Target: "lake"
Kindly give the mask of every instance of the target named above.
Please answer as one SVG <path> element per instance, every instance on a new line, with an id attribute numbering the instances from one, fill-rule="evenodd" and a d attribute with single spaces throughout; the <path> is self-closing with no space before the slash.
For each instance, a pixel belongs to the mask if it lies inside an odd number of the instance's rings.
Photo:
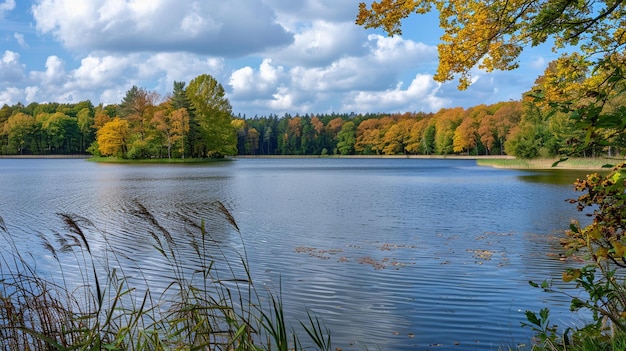
<path id="1" fill-rule="evenodd" d="M 109 234 L 108 245 L 142 262 L 142 268 L 157 281 L 162 264 L 127 209 L 140 202 L 163 223 L 175 227 L 185 225 L 177 219 L 180 214 L 207 220 L 208 228 L 225 251 L 245 252 L 256 288 L 281 291 L 288 318 L 305 320 L 307 309 L 317 314 L 332 332 L 333 346 L 346 350 L 380 349 L 389 350 L 493 350 L 530 343 L 532 331 L 519 325 L 525 320 L 524 311 L 550 306 L 553 322 L 567 326 L 580 325 L 580 316 L 568 313 L 568 300 L 529 286 L 528 280 L 559 279 L 566 264 L 558 259 L 559 238 L 572 219 L 582 217 L 566 200 L 577 196 L 570 184 L 585 172 L 503 170 L 477 166 L 474 160 L 424 159 L 387 159 L 283 158 L 279 159 L 243 159 L 211 165 L 130 165 L 100 164 L 78 159 L 0 159 L 0 214 L 20 250 L 33 256 L 38 270 L 53 275 L 57 267 L 39 239 L 64 230 L 58 213 L 72 213 L 91 219 L 96 227 Z M 215 201 L 221 201 L 237 221 L 239 233 L 227 226 L 215 224 L 218 213 L 210 208 Z M 92 252 L 103 248 L 95 237 Z"/>

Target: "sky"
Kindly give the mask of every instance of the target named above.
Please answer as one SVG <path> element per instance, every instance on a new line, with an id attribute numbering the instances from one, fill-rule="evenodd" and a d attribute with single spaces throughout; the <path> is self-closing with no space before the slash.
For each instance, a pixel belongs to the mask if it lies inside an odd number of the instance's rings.
<path id="1" fill-rule="evenodd" d="M 120 103 L 128 90 L 134 85 L 165 97 L 172 92 L 174 81 L 188 82 L 202 74 L 210 74 L 224 86 L 234 114 L 247 117 L 290 114 L 432 112 L 449 107 L 466 107 L 520 99 L 522 93 L 529 90 L 550 61 L 557 57 L 548 47 L 527 48 L 520 58 L 520 68 L 514 71 L 489 73 L 473 70 L 473 85 L 465 91 L 458 91 L 456 81 L 440 84 L 433 80 L 437 65 L 437 44 L 441 35 L 436 14 L 415 15 L 404 22 L 402 36 L 387 37 L 381 30 L 365 29 L 355 24 L 359 0 L 4 0 L 0 0 L 0 106 L 5 105 L 52 102 L 71 103 L 89 100 L 95 105 Z"/>

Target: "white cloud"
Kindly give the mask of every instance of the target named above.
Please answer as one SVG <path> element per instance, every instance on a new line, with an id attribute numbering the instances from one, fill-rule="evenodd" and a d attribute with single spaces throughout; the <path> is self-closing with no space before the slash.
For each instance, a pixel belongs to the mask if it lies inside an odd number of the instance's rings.
<path id="1" fill-rule="evenodd" d="M 293 44 L 281 50 L 274 50 L 264 53 L 268 56 L 283 64 L 293 65 L 294 64 L 312 66 L 321 66 L 330 64 L 341 57 L 357 55 L 363 55 L 367 51 L 362 47 L 362 42 L 366 37 L 364 32 L 352 23 L 343 22 L 341 23 L 335 23 L 321 20 L 317 20 L 312 22 L 309 26 L 298 28 L 299 32 L 295 36 Z"/>
<path id="2" fill-rule="evenodd" d="M 46 66 L 46 71 L 43 72 L 33 71 L 30 73 L 31 79 L 45 86 L 50 85 L 55 85 L 62 84 L 66 76 L 65 68 L 65 64 L 59 57 L 55 56 L 49 56 L 46 61 L 45 68 Z"/>
<path id="3" fill-rule="evenodd" d="M 23 100 L 23 90 L 13 86 L 5 88 L 2 90 L 0 90 L 0 105 L 2 105 L 6 104 L 10 105 Z"/>
<path id="4" fill-rule="evenodd" d="M 18 53 L 8 50 L 6 50 L 3 55 L 0 59 L 0 87 L 6 84 L 14 84 L 20 81 L 24 78 L 25 73 L 24 72 L 25 68 L 23 64 L 20 63 L 20 56 Z"/>
<path id="5" fill-rule="evenodd" d="M 277 11 L 280 17 L 280 21 L 293 21 L 296 19 L 300 21 L 307 20 L 312 20 L 323 19 L 336 22 L 354 22 L 358 8 L 358 4 L 353 0 L 301 0 L 297 1 L 287 0 L 265 0 L 266 3 Z"/>
<path id="6" fill-rule="evenodd" d="M 68 84 L 80 89 L 90 89 L 106 87 L 116 83 L 124 76 L 124 72 L 132 65 L 136 58 L 132 57 L 114 56 L 110 55 L 99 57 L 92 54 L 81 60 L 81 65 L 71 73 Z"/>
<path id="7" fill-rule="evenodd" d="M 362 49 L 354 52 L 350 55 L 342 54 L 351 52 L 337 49 L 334 54 L 329 55 L 333 60 L 327 64 L 309 67 L 309 60 L 294 59 L 293 64 L 283 65 L 275 64 L 273 59 L 266 59 L 256 68 L 248 66 L 233 71 L 229 79 L 232 92 L 229 96 L 236 106 L 241 106 L 245 109 L 253 108 L 263 111 L 279 111 L 283 113 L 294 113 L 343 111 L 347 112 L 356 111 L 363 112 L 365 107 L 371 107 L 375 111 L 382 111 L 388 108 L 398 112 L 404 106 L 409 110 L 422 108 L 429 110 L 437 109 L 443 106 L 444 100 L 437 97 L 438 87 L 430 75 L 413 75 L 410 79 L 415 78 L 408 88 L 403 89 L 397 84 L 407 67 L 418 64 L 429 66 L 436 57 L 436 48 L 400 38 L 387 38 L 377 35 L 372 35 L 356 42 Z M 297 52 L 296 48 L 300 43 L 298 35 L 293 46 L 272 57 L 278 57 L 277 61 L 281 60 L 285 52 Z M 332 24 L 320 22 L 322 26 L 332 27 Z M 306 28 L 305 33 L 315 32 Z"/>
<path id="8" fill-rule="evenodd" d="M 294 93 L 283 87 L 273 94 L 273 99 L 269 101 L 269 107 L 276 110 L 285 111 L 293 110 L 293 109 L 298 107 L 294 105 L 295 101 L 295 97 Z"/>
<path id="9" fill-rule="evenodd" d="M 249 66 L 244 67 L 233 72 L 230 77 L 228 83 L 232 89 L 232 98 L 237 99 L 255 98 L 258 99 L 271 97 L 281 86 L 285 84 L 287 77 L 282 66 L 272 66 L 272 59 L 265 59 L 261 63 L 257 72 Z"/>
<path id="10" fill-rule="evenodd" d="M 55 38 L 68 48 L 82 51 L 101 50 L 121 52 L 171 52 L 180 51 L 218 55 L 243 55 L 261 51 L 267 48 L 289 44 L 293 39 L 292 35 L 276 22 L 275 13 L 260 0 L 230 0 L 226 2 L 219 0 L 196 1 L 192 0 L 127 1 L 115 0 L 85 0 L 78 2 L 71 0 L 40 0 L 32 9 L 37 28 L 40 32 L 53 34 Z"/>
<path id="11" fill-rule="evenodd" d="M 144 55 L 144 59 L 138 62 L 139 76 L 143 78 L 147 78 L 165 73 L 165 75 L 171 82 L 175 81 L 188 81 L 203 73 L 210 74 L 216 76 L 220 75 L 224 68 L 224 62 L 222 58 L 207 58 L 185 53 L 159 53 L 151 55 Z"/>
<path id="12" fill-rule="evenodd" d="M 25 88 L 24 93 L 25 91 L 25 100 L 27 103 L 32 102 L 43 102 L 46 100 L 39 100 L 37 99 L 37 95 L 40 89 L 38 87 L 34 86 L 30 86 Z"/>
<path id="13" fill-rule="evenodd" d="M 404 39 L 398 36 L 394 37 L 387 37 L 376 34 L 372 34 L 368 36 L 368 45 L 376 62 L 381 65 L 390 64 L 400 65 L 405 68 L 421 66 L 425 68 L 429 68 L 437 64 L 438 59 L 436 47 L 427 45 L 411 40 Z"/>
<path id="14" fill-rule="evenodd" d="M 383 91 L 363 91 L 357 92 L 351 100 L 344 101 L 345 111 L 361 113 L 374 112 L 395 112 L 422 111 L 426 112 L 439 110 L 450 102 L 436 95 L 441 84 L 435 82 L 430 74 L 418 74 L 407 88 L 403 89 L 401 82 L 394 89 L 390 89 Z"/>
<path id="15" fill-rule="evenodd" d="M 2 2 L 0 2 L 0 19 L 2 19 L 4 17 L 5 13 L 12 11 L 15 7 L 16 5 L 15 0 L 5 0 Z"/>
<path id="16" fill-rule="evenodd" d="M 404 36 L 387 37 L 353 24 L 359 5 L 353 0 L 91 0 L 39 0 L 15 6 L 15 0 L 0 0 L 0 14 L 13 10 L 11 20 L 25 18 L 22 22 L 2 22 L 8 51 L 0 52 L 0 103 L 38 101 L 74 102 L 89 99 L 96 103 L 118 103 L 133 84 L 164 95 L 171 93 L 173 81 L 187 82 L 201 74 L 210 74 L 225 86 L 235 113 L 265 115 L 290 113 L 431 111 L 441 107 L 468 106 L 520 97 L 519 90 L 527 90 L 550 56 L 544 51 L 534 51 L 521 62 L 524 72 L 474 72 L 479 79 L 464 93 L 456 90 L 456 81 L 439 85 L 431 80 L 438 62 L 436 46 L 423 44 L 432 36 L 428 26 L 436 26 L 438 22 L 420 19 L 405 27 Z"/>
<path id="17" fill-rule="evenodd" d="M 14 33 L 14 37 L 20 47 L 24 48 L 28 48 L 29 46 L 26 42 L 23 34 L 19 33 L 15 32 L 17 33 Z"/>

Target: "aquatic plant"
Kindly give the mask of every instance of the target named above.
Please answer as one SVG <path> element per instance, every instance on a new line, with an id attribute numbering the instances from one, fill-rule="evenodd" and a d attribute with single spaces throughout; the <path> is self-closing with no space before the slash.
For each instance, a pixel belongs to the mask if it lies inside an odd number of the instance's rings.
<path id="1" fill-rule="evenodd" d="M 5 350 L 277 350 L 331 349 L 330 333 L 314 315 L 308 314 L 308 321 L 300 322 L 301 330 L 296 331 L 285 318 L 280 294 L 256 290 L 250 275 L 245 250 L 240 254 L 225 250 L 212 236 L 204 222 L 181 215 L 180 220 L 188 226 L 182 243 L 161 220 L 140 203 L 134 203 L 125 213 L 145 225 L 145 238 L 159 254 L 168 272 L 158 278 L 162 280 L 157 286 L 142 268 L 140 260 L 115 248 L 108 240 L 108 234 L 87 218 L 73 214 L 58 214 L 64 225 L 64 233 L 53 233 L 53 240 L 43 233 L 38 236 L 60 272 L 56 275 L 38 272 L 36 259 L 22 252 L 0 217 L 0 235 L 7 244 L 0 252 L 0 343 Z M 234 233 L 240 234 L 234 217 L 220 201 L 211 205 Z M 311 346 L 303 347 L 302 337 L 306 338 Z M 193 252 L 193 258 L 182 253 Z"/>

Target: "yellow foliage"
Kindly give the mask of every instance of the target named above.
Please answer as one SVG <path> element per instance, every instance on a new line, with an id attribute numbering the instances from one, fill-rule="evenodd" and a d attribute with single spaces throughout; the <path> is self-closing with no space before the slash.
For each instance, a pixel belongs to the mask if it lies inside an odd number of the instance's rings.
<path id="1" fill-rule="evenodd" d="M 471 84 L 472 78 L 470 72 L 475 66 L 488 71 L 495 70 L 510 70 L 518 67 L 518 58 L 524 48 L 545 43 L 549 37 L 554 38 L 554 48 L 575 47 L 586 54 L 599 53 L 608 55 L 622 51 L 626 43 L 623 33 L 626 22 L 623 17 L 626 6 L 625 2 L 599 1 L 593 6 L 580 6 L 578 1 L 548 1 L 538 2 L 531 0 L 488 1 L 474 0 L 381 0 L 372 2 L 370 7 L 364 3 L 360 4 L 356 23 L 367 28 L 382 28 L 390 35 L 401 35 L 401 21 L 413 14 L 424 14 L 436 9 L 439 14 L 440 26 L 444 32 L 440 38 L 441 42 L 438 46 L 439 64 L 435 79 L 442 82 L 458 77 L 460 89 L 465 89 Z M 592 12 L 591 7 L 599 9 Z"/>
<path id="2" fill-rule="evenodd" d="M 565 282 L 569 282 L 574 280 L 580 277 L 581 276 L 581 272 L 580 269 L 569 269 L 563 272 L 562 273 L 562 280 Z"/>
<path id="3" fill-rule="evenodd" d="M 118 156 L 123 156 L 126 149 L 126 144 L 129 131 L 129 124 L 127 120 L 123 120 L 117 117 L 111 121 L 106 123 L 98 130 L 96 134 L 99 150 L 102 155 L 107 156 L 111 155 Z"/>
<path id="4" fill-rule="evenodd" d="M 607 258 L 608 256 L 608 249 L 605 247 L 600 247 L 596 250 L 595 254 L 597 262 Z"/>
<path id="5" fill-rule="evenodd" d="M 614 256 L 618 258 L 624 257 L 624 253 L 625 249 L 623 245 L 618 241 L 613 241 L 612 244 L 613 248 Z"/>

